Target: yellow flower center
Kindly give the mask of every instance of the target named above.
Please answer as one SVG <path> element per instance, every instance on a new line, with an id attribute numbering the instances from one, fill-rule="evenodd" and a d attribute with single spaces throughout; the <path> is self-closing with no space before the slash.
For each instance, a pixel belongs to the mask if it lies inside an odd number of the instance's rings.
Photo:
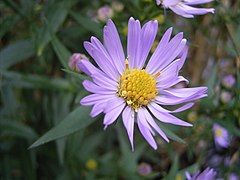
<path id="1" fill-rule="evenodd" d="M 219 128 L 217 128 L 215 132 L 215 134 L 217 137 L 221 137 L 222 135 L 222 130 Z"/>
<path id="2" fill-rule="evenodd" d="M 120 79 L 119 84 L 118 95 L 123 98 L 124 98 L 127 104 L 132 107 L 135 111 L 142 106 L 144 106 L 148 105 L 150 101 L 154 99 L 158 93 L 158 91 L 156 85 L 156 81 L 155 77 L 149 74 L 144 70 L 138 69 L 130 69 L 127 67 Z"/>

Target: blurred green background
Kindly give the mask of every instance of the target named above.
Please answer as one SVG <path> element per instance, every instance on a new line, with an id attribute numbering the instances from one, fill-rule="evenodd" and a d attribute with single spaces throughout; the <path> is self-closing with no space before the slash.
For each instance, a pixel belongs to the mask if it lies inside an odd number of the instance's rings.
<path id="1" fill-rule="evenodd" d="M 218 172 L 218 176 L 228 180 L 232 172 L 240 176 L 239 168 L 240 138 L 240 89 L 239 71 L 240 63 L 239 55 L 240 49 L 240 0 L 219 0 L 210 4 L 217 10 L 214 15 L 210 14 L 190 19 L 184 19 L 167 10 L 165 14 L 163 9 L 157 6 L 154 0 L 122 0 L 116 1 L 102 0 L 2 0 L 0 3 L 0 84 L 1 90 L 0 113 L 0 179 L 137 179 L 185 179 L 185 171 L 194 172 L 208 166 L 213 167 Z M 164 124 L 160 125 L 172 140 L 167 144 L 158 137 L 157 141 L 159 145 L 158 150 L 154 151 L 143 139 L 137 130 L 135 134 L 135 151 L 132 152 L 124 129 L 121 120 L 103 132 L 102 115 L 94 119 L 89 116 L 89 108 L 79 106 L 79 100 L 87 94 L 80 83 L 87 77 L 82 74 L 68 68 L 69 57 L 75 52 L 83 53 L 88 56 L 83 47 L 83 42 L 94 36 L 102 39 L 102 29 L 107 18 L 112 18 L 116 25 L 122 38 L 122 42 L 126 45 L 127 21 L 132 16 L 143 23 L 152 19 L 158 19 L 159 25 L 158 41 L 167 28 L 173 26 L 175 33 L 183 31 L 190 48 L 189 55 L 181 74 L 190 80 L 190 86 L 196 86 L 205 85 L 209 87 L 209 97 L 202 100 L 190 110 L 180 114 L 182 118 L 194 124 L 192 128 L 177 127 Z M 228 149 L 219 149 L 215 147 L 212 127 L 214 123 L 220 124 L 228 130 L 231 136 L 231 142 Z M 228 75 L 234 76 L 236 83 L 230 87 L 225 85 L 223 79 Z M 28 149 L 33 143 L 49 130 L 60 123 L 59 125 L 35 143 L 33 148 Z M 102 14 L 102 8 L 107 9 L 107 14 Z M 53 142 L 38 146 L 49 141 Z"/>

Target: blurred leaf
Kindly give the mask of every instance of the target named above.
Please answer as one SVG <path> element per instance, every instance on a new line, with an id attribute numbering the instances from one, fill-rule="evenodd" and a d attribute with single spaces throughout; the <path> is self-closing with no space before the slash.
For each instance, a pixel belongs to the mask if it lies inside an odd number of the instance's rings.
<path id="1" fill-rule="evenodd" d="M 137 167 L 138 161 L 144 151 L 145 147 L 146 147 L 145 144 L 142 144 L 136 147 L 134 151 L 131 150 L 130 144 L 127 137 L 126 132 L 122 132 L 124 131 L 124 128 L 121 123 L 117 123 L 117 127 L 118 137 L 120 143 L 121 153 L 122 153 L 121 156 L 120 166 L 122 167 L 125 172 L 129 173 L 133 173 L 136 171 Z"/>
<path id="2" fill-rule="evenodd" d="M 0 39 L 2 39 L 2 38 L 7 32 L 11 30 L 16 23 L 20 20 L 20 16 L 16 15 L 14 16 L 8 16 L 2 20 L 0 22 L 1 22 L 0 27 L 1 27 L 0 30 Z"/>
<path id="3" fill-rule="evenodd" d="M 179 158 L 177 154 L 175 154 L 172 165 L 168 174 L 164 179 L 167 180 L 171 180 L 176 179 L 176 177 L 179 167 Z"/>
<path id="4" fill-rule="evenodd" d="M 71 0 L 67 1 L 56 1 L 50 5 L 51 6 L 46 9 L 46 18 L 49 23 L 51 26 L 52 33 L 49 32 L 49 27 L 45 26 L 41 29 L 40 30 L 38 35 L 37 36 L 37 54 L 40 55 L 41 55 L 45 47 L 49 42 L 50 41 L 52 36 L 51 33 L 54 34 L 56 33 L 62 24 L 65 20 L 67 16 L 69 9 L 77 2 L 74 0 Z"/>
<path id="5" fill-rule="evenodd" d="M 63 71 L 71 75 L 72 75 L 77 78 L 83 81 L 85 80 L 89 80 L 91 79 L 87 76 L 73 71 L 66 69 L 62 69 Z"/>
<path id="6" fill-rule="evenodd" d="M 168 128 L 167 129 L 166 125 L 162 125 L 164 124 L 158 121 L 157 122 L 157 123 L 159 126 L 164 132 L 167 136 L 168 137 L 171 139 L 180 143 L 187 143 L 185 141 L 173 132 Z"/>
<path id="7" fill-rule="evenodd" d="M 210 76 L 208 80 L 207 79 L 208 94 L 209 98 L 213 97 L 215 93 L 214 91 L 216 83 L 217 83 L 217 73 L 218 69 L 216 64 L 214 65 L 213 66 L 212 71 Z"/>
<path id="8" fill-rule="evenodd" d="M 70 14 L 82 27 L 89 31 L 93 33 L 97 36 L 100 37 L 101 35 L 101 29 L 99 24 L 93 21 L 89 18 L 79 14 L 80 13 L 76 13 L 72 11 L 71 10 Z"/>
<path id="9" fill-rule="evenodd" d="M 1 135 L 5 135 L 14 136 L 27 139 L 30 140 L 36 139 L 38 136 L 34 130 L 28 126 L 19 122 L 13 120 L 7 119 L 3 120 L 1 120 L 0 123 Z"/>
<path id="10" fill-rule="evenodd" d="M 50 130 L 46 133 L 29 147 L 32 148 L 33 148 L 51 141 L 61 138 L 80 130 L 84 129 L 96 120 L 96 118 L 91 118 L 89 114 L 90 112 L 90 108 L 82 106 L 80 106 L 73 111 L 66 117 L 56 126 Z"/>
<path id="11" fill-rule="evenodd" d="M 50 22 L 46 20 L 45 22 L 51 37 L 51 43 L 57 56 L 58 56 L 58 58 L 65 69 L 68 69 L 68 62 L 71 55 L 71 54 L 68 50 L 60 41 L 53 32 Z"/>
<path id="12" fill-rule="evenodd" d="M 68 62 L 71 55 L 71 54 L 67 49 L 59 40 L 54 34 L 51 34 L 52 39 L 51 42 L 55 52 L 64 68 L 67 69 L 68 69 Z"/>
<path id="13" fill-rule="evenodd" d="M 56 125 L 60 122 L 61 122 L 62 117 L 66 117 L 70 110 L 71 104 L 73 97 L 72 93 L 70 94 L 69 92 L 68 94 L 64 93 L 60 93 L 55 96 L 53 96 L 53 100 L 52 102 L 53 110 L 52 108 L 53 119 L 54 125 Z M 64 138 L 56 140 L 57 151 L 59 160 L 62 166 L 63 164 L 64 166 L 64 155 L 66 147 L 66 138 Z"/>
<path id="14" fill-rule="evenodd" d="M 31 40 L 20 40 L 15 43 L 11 44 L 0 51 L 0 69 L 6 69 L 13 65 L 14 65 L 33 56 L 34 54 L 33 44 Z"/>
<path id="15" fill-rule="evenodd" d="M 7 79 L 7 81 L 3 81 L 3 85 L 5 82 L 5 84 L 20 88 L 24 88 L 39 89 L 43 89 L 60 90 L 73 91 L 73 88 L 69 82 L 69 81 L 59 78 L 52 78 L 44 76 L 37 75 L 31 74 L 22 74 L 14 72 L 8 71 L 1 71 L 2 76 Z"/>

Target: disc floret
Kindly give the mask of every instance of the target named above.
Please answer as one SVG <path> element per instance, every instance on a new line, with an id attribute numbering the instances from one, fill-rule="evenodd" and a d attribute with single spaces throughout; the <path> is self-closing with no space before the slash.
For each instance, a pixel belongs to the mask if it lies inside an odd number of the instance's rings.
<path id="1" fill-rule="evenodd" d="M 156 81 L 155 77 L 149 74 L 143 69 L 131 69 L 127 68 L 122 75 L 120 79 L 119 84 L 118 95 L 123 98 L 124 98 L 127 104 L 132 107 L 135 111 L 142 106 L 147 106 L 156 96 L 158 92 L 156 86 Z"/>

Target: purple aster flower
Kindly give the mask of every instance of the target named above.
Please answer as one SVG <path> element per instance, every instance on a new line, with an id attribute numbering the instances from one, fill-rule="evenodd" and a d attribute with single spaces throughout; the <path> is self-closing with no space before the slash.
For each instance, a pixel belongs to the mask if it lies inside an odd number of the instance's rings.
<path id="1" fill-rule="evenodd" d="M 214 124 L 213 126 L 214 138 L 216 146 L 218 146 L 226 148 L 229 146 L 229 135 L 227 130 L 221 126 L 217 124 Z"/>
<path id="2" fill-rule="evenodd" d="M 139 21 L 130 18 L 128 23 L 127 56 L 125 56 L 121 42 L 116 28 L 113 22 L 109 20 L 104 28 L 103 41 L 103 45 L 97 38 L 91 37 L 91 42 L 84 42 L 85 48 L 95 61 L 99 68 L 96 67 L 88 61 L 82 60 L 79 64 L 80 69 L 93 79 L 92 81 L 86 80 L 83 83 L 84 88 L 92 94 L 82 99 L 80 103 L 85 106 L 93 106 L 90 116 L 94 117 L 103 112 L 105 115 L 103 122 L 105 129 L 115 121 L 122 114 L 123 123 L 127 131 L 130 142 L 133 150 L 134 124 L 136 123 L 141 133 L 148 143 L 155 149 L 157 149 L 157 145 L 153 137 L 157 133 L 169 142 L 168 138 L 162 130 L 158 126 L 153 117 L 156 117 L 159 121 L 176 125 L 185 126 L 192 126 L 192 125 L 172 115 L 172 113 L 180 112 L 190 108 L 194 105 L 193 101 L 207 96 L 207 87 L 185 88 L 173 88 L 173 86 L 182 81 L 188 81 L 183 77 L 177 74 L 182 67 L 186 58 L 188 49 L 186 45 L 186 39 L 183 39 L 183 33 L 179 33 L 171 39 L 172 28 L 168 29 L 163 36 L 155 51 L 147 63 L 146 61 L 157 33 L 158 27 L 157 21 L 149 21 L 142 28 Z M 172 110 L 168 110 L 163 107 L 165 105 L 181 105 L 178 109 Z"/>
<path id="3" fill-rule="evenodd" d="M 214 13 L 215 10 L 212 8 L 201 8 L 191 7 L 193 6 L 201 4 L 204 4 L 212 1 L 214 0 L 156 0 L 157 5 L 161 5 L 165 8 L 169 8 L 170 9 L 177 14 L 184 17 L 189 18 L 193 18 L 195 14 L 196 15 L 201 15 L 209 13 Z"/>
<path id="4" fill-rule="evenodd" d="M 80 72 L 77 66 L 78 63 L 83 59 L 88 60 L 88 58 L 83 54 L 78 53 L 74 53 L 70 58 L 68 64 L 69 68 L 76 71 Z"/>
<path id="5" fill-rule="evenodd" d="M 236 81 L 235 78 L 232 74 L 231 74 L 224 76 L 224 77 L 222 81 L 222 83 L 225 87 L 230 88 L 234 85 Z"/>
<path id="6" fill-rule="evenodd" d="M 216 173 L 213 169 L 209 168 L 206 168 L 202 173 L 198 172 L 191 176 L 188 171 L 187 173 L 186 171 L 186 176 L 187 180 L 215 180 Z"/>
<path id="7" fill-rule="evenodd" d="M 104 22 L 108 20 L 110 17 L 111 19 L 113 15 L 113 11 L 111 7 L 107 5 L 104 6 L 98 9 L 97 13 L 97 17 L 100 21 L 104 21 Z"/>
<path id="8" fill-rule="evenodd" d="M 152 168 L 151 165 L 150 165 L 147 163 L 141 163 L 138 167 L 138 173 L 143 176 L 147 176 L 148 175 L 152 172 Z"/>

